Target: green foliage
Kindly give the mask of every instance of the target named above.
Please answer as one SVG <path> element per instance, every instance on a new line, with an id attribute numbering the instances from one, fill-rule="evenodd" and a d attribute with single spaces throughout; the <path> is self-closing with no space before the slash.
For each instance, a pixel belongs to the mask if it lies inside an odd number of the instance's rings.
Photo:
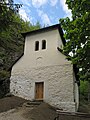
<path id="1" fill-rule="evenodd" d="M 10 77 L 10 72 L 11 68 L 14 63 L 21 55 L 23 53 L 24 39 L 21 34 L 21 33 L 34 30 L 37 29 L 39 29 L 41 27 L 38 21 L 36 25 L 33 25 L 29 22 L 28 21 L 24 21 L 15 10 L 14 8 L 15 8 L 13 4 L 13 0 L 9 0 L 9 6 L 7 5 L 5 1 L 7 0 L 3 0 L 1 1 L 0 2 L 0 94 L 3 95 L 8 92 L 9 88 L 9 81 L 8 77 Z"/>
<path id="2" fill-rule="evenodd" d="M 9 14 L 9 12 L 12 14 L 8 15 L 9 19 L 8 20 L 9 22 L 7 23 L 8 25 L 3 24 L 1 25 L 0 40 L 0 50 L 1 48 L 0 55 L 0 59 L 4 60 L 3 61 L 3 69 L 8 70 L 9 68 L 13 63 L 20 55 L 21 53 L 22 55 L 23 50 L 24 40 L 21 34 L 23 32 L 25 32 L 33 30 L 38 29 L 40 28 L 40 24 L 38 22 L 36 25 L 32 25 L 31 23 L 26 21 L 26 22 L 21 18 L 20 18 L 19 14 L 17 14 L 14 12 L 12 11 L 11 13 L 11 8 L 9 11 L 6 5 L 5 8 L 8 11 L 3 10 L 1 15 L 1 17 L 3 20 L 6 19 L 5 14 Z M 4 7 L 3 5 L 2 8 Z M 13 18 L 12 20 L 10 19 Z M 7 22 L 7 20 L 5 21 Z"/>
<path id="3" fill-rule="evenodd" d="M 64 50 L 65 54 L 69 54 L 70 55 L 71 52 L 72 54 L 70 57 L 69 55 L 69 60 L 70 58 L 73 64 L 77 64 L 77 66 L 79 69 L 79 73 L 78 73 L 80 80 L 87 81 L 88 81 L 88 85 L 90 82 L 90 0 L 66 0 L 66 4 L 67 4 L 69 9 L 71 9 L 72 13 L 72 19 L 71 21 L 68 17 L 64 19 L 60 19 L 60 22 L 64 31 L 65 31 L 65 35 L 64 36 L 67 41 L 66 46 L 65 45 Z M 88 99 L 90 99 L 90 91 L 88 91 Z"/>
<path id="4" fill-rule="evenodd" d="M 80 70 L 81 67 L 81 71 L 79 71 L 79 75 L 81 80 L 90 80 L 90 51 L 89 53 L 90 49 L 90 1 L 88 0 L 66 0 L 66 2 L 68 5 L 69 9 L 73 10 L 72 11 L 72 20 L 68 19 L 70 18 L 61 19 L 60 22 L 65 32 L 65 35 L 64 36 L 66 40 L 68 40 L 64 49 L 64 51 L 66 54 L 70 54 L 71 51 L 74 54 L 71 57 L 72 63 L 77 64 L 77 65 Z"/>
<path id="5" fill-rule="evenodd" d="M 89 99 L 87 98 L 88 94 L 88 81 L 80 81 L 80 94 L 84 96 L 85 99 Z"/>
<path id="6" fill-rule="evenodd" d="M 13 20 L 14 15 L 15 13 L 16 14 L 19 9 L 21 6 L 21 4 L 13 4 L 13 0 L 9 0 L 8 4 L 6 1 L 7 0 L 1 0 L 0 3 L 0 32 L 3 30 L 7 29 L 9 25 Z M 13 14 L 13 13 L 14 13 L 14 14 Z"/>
<path id="7" fill-rule="evenodd" d="M 0 80 L 4 80 L 9 77 L 10 77 L 10 72 L 9 72 L 5 70 L 1 70 L 0 73 Z"/>

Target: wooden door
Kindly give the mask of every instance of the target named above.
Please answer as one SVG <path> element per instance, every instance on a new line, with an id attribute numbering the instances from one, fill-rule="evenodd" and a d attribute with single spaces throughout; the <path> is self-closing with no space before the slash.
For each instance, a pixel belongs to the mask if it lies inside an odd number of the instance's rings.
<path id="1" fill-rule="evenodd" d="M 44 83 L 42 82 L 38 82 L 40 83 L 35 83 L 35 99 L 38 100 L 43 100 L 43 96 L 44 88 Z"/>

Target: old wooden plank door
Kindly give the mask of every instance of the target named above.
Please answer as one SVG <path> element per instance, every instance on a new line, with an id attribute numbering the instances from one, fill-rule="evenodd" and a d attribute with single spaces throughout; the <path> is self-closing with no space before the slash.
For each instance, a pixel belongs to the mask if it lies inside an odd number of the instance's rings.
<path id="1" fill-rule="evenodd" d="M 38 82 L 40 83 L 35 83 L 35 99 L 38 100 L 43 100 L 43 96 L 44 92 L 43 94 L 44 90 L 44 82 Z"/>

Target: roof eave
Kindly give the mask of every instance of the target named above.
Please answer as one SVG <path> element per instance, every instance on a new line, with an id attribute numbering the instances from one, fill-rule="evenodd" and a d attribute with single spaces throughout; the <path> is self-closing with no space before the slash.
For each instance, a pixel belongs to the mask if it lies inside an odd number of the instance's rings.
<path id="1" fill-rule="evenodd" d="M 30 35 L 34 34 L 39 33 L 50 30 L 55 29 L 57 28 L 59 31 L 59 33 L 61 37 L 61 38 L 64 46 L 66 42 L 63 36 L 63 34 L 64 36 L 63 31 L 60 24 L 57 24 L 55 25 L 43 28 L 36 30 L 24 33 L 21 33 L 25 40 L 25 37 L 29 34 Z"/>

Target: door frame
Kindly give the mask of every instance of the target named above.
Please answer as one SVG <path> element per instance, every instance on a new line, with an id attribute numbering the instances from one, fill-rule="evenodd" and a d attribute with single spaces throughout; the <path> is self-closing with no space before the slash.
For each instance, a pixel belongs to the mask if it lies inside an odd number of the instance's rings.
<path id="1" fill-rule="evenodd" d="M 35 98 L 34 96 L 35 100 L 43 100 L 44 98 L 44 82 L 35 82 L 35 91 L 34 93 L 35 95 L 34 94 Z M 36 88 L 37 90 L 36 85 L 39 84 L 41 83 L 43 87 L 42 90 L 42 95 L 43 93 L 42 98 L 38 99 L 40 98 L 36 98 Z"/>

